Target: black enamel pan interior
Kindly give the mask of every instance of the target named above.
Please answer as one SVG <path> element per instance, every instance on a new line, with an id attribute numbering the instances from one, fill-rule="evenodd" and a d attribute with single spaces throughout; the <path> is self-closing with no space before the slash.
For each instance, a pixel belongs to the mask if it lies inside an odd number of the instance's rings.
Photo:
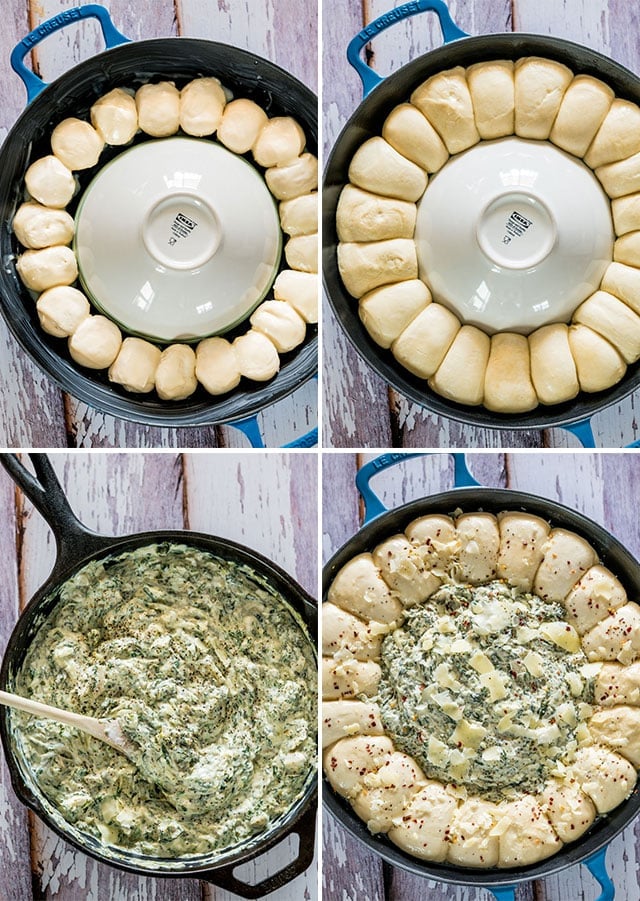
<path id="1" fill-rule="evenodd" d="M 188 544 L 225 560 L 248 565 L 282 595 L 301 618 L 311 641 L 315 644 L 317 632 L 317 607 L 312 598 L 282 569 L 258 553 L 232 541 L 196 532 L 173 530 L 146 532 L 124 537 L 105 537 L 90 531 L 74 516 L 46 454 L 31 454 L 35 478 L 13 454 L 1 454 L 0 461 L 46 519 L 56 538 L 57 554 L 52 573 L 23 611 L 10 637 L 0 671 L 0 687 L 11 691 L 28 647 L 45 618 L 57 603 L 60 588 L 68 578 L 90 561 L 159 542 Z M 245 898 L 260 898 L 292 880 L 311 865 L 314 853 L 317 781 L 311 773 L 301 797 L 263 834 L 221 854 L 166 860 L 144 857 L 124 852 L 114 855 L 98 842 L 65 827 L 64 821 L 50 814 L 43 805 L 43 801 L 28 784 L 13 744 L 9 711 L 4 706 L 0 708 L 0 734 L 14 789 L 21 801 L 31 808 L 56 832 L 75 847 L 105 863 L 136 874 L 203 879 Z M 237 866 L 264 853 L 290 834 L 299 835 L 299 847 L 296 859 L 281 870 L 254 885 L 248 884 L 233 874 Z"/>
<path id="2" fill-rule="evenodd" d="M 475 426 L 505 429 L 539 429 L 582 422 L 611 404 L 616 403 L 640 386 L 640 365 L 630 366 L 624 378 L 612 388 L 595 394 L 580 393 L 574 400 L 548 407 L 542 406 L 527 414 L 499 414 L 480 407 L 465 406 L 448 400 L 432 391 L 424 380 L 414 376 L 396 362 L 390 351 L 383 350 L 369 336 L 358 316 L 358 302 L 348 294 L 341 280 L 337 264 L 337 239 L 335 215 L 340 192 L 347 182 L 349 164 L 357 148 L 366 140 L 380 134 L 385 118 L 397 104 L 407 101 L 413 89 L 433 74 L 457 66 L 465 67 L 477 62 L 499 59 L 514 59 L 532 55 L 550 58 L 565 64 L 574 72 L 594 75 L 610 85 L 618 97 L 640 104 L 640 79 L 626 68 L 595 51 L 560 38 L 516 33 L 504 33 L 467 37 L 453 41 L 414 60 L 383 80 L 363 101 L 340 134 L 327 163 L 323 191 L 323 270 L 325 287 L 333 310 L 342 328 L 357 351 L 374 371 L 400 393 L 440 415 Z"/>
<path id="3" fill-rule="evenodd" d="M 253 99 L 271 115 L 291 115 L 303 125 L 309 151 L 317 153 L 317 98 L 306 86 L 281 68 L 247 51 L 211 41 L 185 38 L 165 38 L 122 44 L 84 61 L 50 84 L 29 104 L 12 129 L 0 151 L 0 308 L 10 328 L 26 352 L 62 389 L 99 410 L 129 420 L 159 426 L 189 426 L 221 423 L 248 418 L 296 389 L 315 374 L 317 367 L 317 327 L 308 326 L 304 344 L 281 357 L 281 371 L 266 384 L 243 379 L 238 387 L 222 397 L 212 397 L 201 386 L 185 401 L 164 402 L 156 396 L 135 395 L 109 382 L 106 373 L 79 367 L 69 356 L 64 339 L 52 338 L 40 328 L 33 298 L 19 280 L 14 266 L 19 247 L 11 229 L 12 218 L 22 197 L 24 173 L 32 161 L 50 153 L 49 138 L 55 125 L 68 116 L 86 118 L 95 99 L 117 86 L 135 88 L 148 81 L 173 80 L 179 88 L 196 76 L 215 76 L 238 97 Z M 118 150 L 106 148 L 96 168 L 80 173 L 82 187 Z M 246 323 L 229 334 L 230 338 L 247 330 Z M 78 194 L 68 209 L 73 215 Z"/>
<path id="4" fill-rule="evenodd" d="M 603 564 L 618 576 L 629 596 L 635 599 L 640 593 L 640 563 L 607 531 L 581 514 L 557 503 L 526 493 L 504 489 L 471 488 L 453 490 L 415 501 L 383 514 L 364 527 L 333 556 L 323 570 L 323 600 L 336 573 L 346 562 L 359 553 L 370 551 L 382 540 L 400 532 L 416 517 L 434 513 L 451 514 L 456 510 L 467 512 L 484 511 L 496 514 L 504 510 L 520 510 L 540 516 L 554 526 L 566 528 L 583 536 L 596 550 Z M 512 896 L 505 893 L 515 884 L 545 877 L 578 863 L 584 862 L 604 849 L 640 812 L 640 785 L 636 785 L 630 797 L 609 814 L 599 817 L 585 835 L 575 843 L 566 845 L 554 856 L 530 866 L 507 869 L 473 869 L 423 861 L 403 852 L 383 835 L 372 835 L 344 799 L 338 796 L 324 778 L 323 802 L 337 820 L 355 837 L 390 864 L 400 867 L 416 875 L 458 885 L 480 885 L 488 887 L 503 887 L 505 899 Z"/>

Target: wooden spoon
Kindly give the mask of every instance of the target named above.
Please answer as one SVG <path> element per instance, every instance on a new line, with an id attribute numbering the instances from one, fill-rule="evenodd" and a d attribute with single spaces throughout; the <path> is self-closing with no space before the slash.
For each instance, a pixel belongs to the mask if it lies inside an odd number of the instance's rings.
<path id="1" fill-rule="evenodd" d="M 0 691 L 0 703 L 13 708 L 18 709 L 32 715 L 45 717 L 75 727 L 108 744 L 131 759 L 139 749 L 123 734 L 120 724 L 117 720 L 101 719 L 75 713 L 51 706 L 7 692 Z"/>

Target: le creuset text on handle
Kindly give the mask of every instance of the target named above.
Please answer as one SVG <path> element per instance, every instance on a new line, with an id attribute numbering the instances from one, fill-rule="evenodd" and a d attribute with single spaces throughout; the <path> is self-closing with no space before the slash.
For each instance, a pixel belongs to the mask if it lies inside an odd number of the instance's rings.
<path id="1" fill-rule="evenodd" d="M 27 91 L 27 103 L 31 102 L 47 85 L 39 76 L 25 66 L 24 57 L 39 43 L 51 34 L 70 25 L 88 18 L 95 18 L 99 21 L 107 50 L 122 43 L 129 43 L 130 39 L 117 30 L 111 19 L 107 8 L 95 4 L 90 4 L 83 6 L 66 9 L 37 26 L 21 41 L 17 44 L 11 54 L 10 60 L 11 66 L 24 83 Z"/>
<path id="2" fill-rule="evenodd" d="M 457 39 L 468 36 L 466 32 L 462 31 L 453 20 L 449 10 L 443 0 L 409 0 L 411 1 L 393 9 L 379 17 L 369 24 L 352 39 L 347 48 L 347 58 L 358 74 L 363 84 L 363 96 L 367 96 L 384 78 L 370 68 L 361 57 L 361 52 L 371 39 L 384 30 L 411 16 L 424 12 L 431 11 L 437 13 L 443 38 L 445 44 Z"/>
<path id="3" fill-rule="evenodd" d="M 388 510 L 371 487 L 370 482 L 373 477 L 381 471 L 411 458 L 435 455 L 431 452 L 425 453 L 398 453 L 383 454 L 365 464 L 358 472 L 355 479 L 356 486 L 363 499 L 365 511 L 363 525 Z M 451 453 L 454 463 L 454 488 L 480 486 L 468 470 L 464 453 Z"/>

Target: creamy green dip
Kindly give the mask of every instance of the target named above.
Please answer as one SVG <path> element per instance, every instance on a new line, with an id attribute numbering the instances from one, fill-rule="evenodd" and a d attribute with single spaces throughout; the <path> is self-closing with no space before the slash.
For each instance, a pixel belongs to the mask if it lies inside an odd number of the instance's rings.
<path id="1" fill-rule="evenodd" d="M 447 783 L 463 784 L 471 791 L 496 802 L 526 792 L 538 792 L 555 768 L 576 749 L 581 726 L 592 713 L 593 675 L 582 651 L 571 646 L 579 640 L 564 620 L 564 607 L 516 590 L 499 580 L 478 587 L 446 585 L 423 604 L 407 609 L 403 625 L 384 639 L 381 658 L 382 674 L 378 697 L 385 730 L 399 748 L 414 757 L 429 777 Z"/>
<path id="2" fill-rule="evenodd" d="M 104 719 L 118 719 L 125 735 L 138 747 L 132 761 L 109 746 L 69 726 L 11 711 L 18 744 L 40 790 L 75 828 L 113 846 L 160 858 L 216 852 L 263 832 L 299 798 L 315 768 L 317 715 L 315 654 L 302 623 L 287 602 L 248 566 L 221 560 L 187 545 L 157 544 L 87 565 L 62 586 L 58 603 L 32 642 L 16 681 L 17 693 L 60 707 Z"/>

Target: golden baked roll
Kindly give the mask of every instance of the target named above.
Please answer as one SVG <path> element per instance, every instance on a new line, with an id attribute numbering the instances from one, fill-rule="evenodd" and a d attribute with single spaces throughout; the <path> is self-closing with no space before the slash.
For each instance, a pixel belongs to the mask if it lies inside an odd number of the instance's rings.
<path id="1" fill-rule="evenodd" d="M 446 787 L 435 781 L 428 781 L 426 785 L 411 798 L 402 815 L 394 823 L 388 833 L 389 840 L 406 852 L 422 859 L 441 862 L 446 859 L 449 847 L 449 826 L 459 803 L 458 798 Z"/>
<path id="2" fill-rule="evenodd" d="M 341 698 L 354 698 L 363 695 L 371 697 L 376 694 L 381 675 L 381 670 L 379 664 L 373 661 L 343 660 L 337 660 L 332 657 L 322 657 L 322 697 L 326 700 L 335 700 Z"/>
<path id="3" fill-rule="evenodd" d="M 534 578 L 533 592 L 546 601 L 562 601 L 590 567 L 597 563 L 597 554 L 588 542 L 576 533 L 560 528 L 554 528 L 550 533 L 546 544 L 543 558 Z"/>
<path id="4" fill-rule="evenodd" d="M 456 576 L 462 583 L 481 584 L 496 578 L 500 540 L 500 536 L 496 517 L 488 513 L 473 513 L 460 516 L 456 521 L 456 528 L 459 545 L 459 549 L 457 557 Z"/>
<path id="5" fill-rule="evenodd" d="M 353 558 L 344 565 L 335 576 L 328 593 L 328 601 L 363 619 L 384 623 L 391 623 L 398 620 L 402 612 L 402 605 L 391 593 L 370 553 L 363 553 Z"/>
<path id="6" fill-rule="evenodd" d="M 483 404 L 490 410 L 503 413 L 519 413 L 534 409 L 538 404 L 538 398 L 531 379 L 529 342 L 525 336 L 510 332 L 492 335 L 489 357 L 485 374 Z"/>
<path id="7" fill-rule="evenodd" d="M 352 738 L 343 738 L 326 750 L 323 756 L 323 766 L 330 784 L 340 795 L 348 799 L 356 797 L 362 789 L 368 775 L 376 772 L 393 751 L 393 745 L 390 739 L 385 736 L 366 736 L 358 735 Z"/>
<path id="8" fill-rule="evenodd" d="M 500 538 L 497 567 L 497 578 L 506 578 L 510 584 L 525 592 L 531 591 L 534 578 L 544 554 L 544 547 L 550 531 L 550 525 L 541 518 L 531 514 L 510 511 L 501 513 L 497 516 Z"/>
<path id="9" fill-rule="evenodd" d="M 566 597 L 565 602 L 567 621 L 574 626 L 577 632 L 582 635 L 587 632 L 603 619 L 627 602 L 626 592 L 617 578 L 605 567 L 597 563 L 586 571 Z"/>
<path id="10" fill-rule="evenodd" d="M 379 659 L 382 641 L 388 630 L 388 626 L 374 621 L 364 621 L 338 606 L 326 601 L 322 606 L 322 655 L 333 655 L 338 659 L 353 658 L 364 661 Z"/>
<path id="11" fill-rule="evenodd" d="M 479 405 L 483 401 L 485 375 L 490 349 L 490 339 L 488 335 L 474 326 L 464 325 L 457 334 L 439 367 L 429 381 L 429 385 L 438 393 L 456 402 L 471 405 Z"/>
<path id="12" fill-rule="evenodd" d="M 458 318 L 441 304 L 432 302 L 412 320 L 391 345 L 392 354 L 403 366 L 415 375 L 427 379 L 433 375 L 441 364 L 461 327 Z"/>
<path id="13" fill-rule="evenodd" d="M 322 708 L 322 748 L 330 746 L 340 739 L 358 735 L 382 735 L 384 731 L 379 706 L 371 702 L 366 703 L 354 700 L 324 701 Z"/>
<path id="14" fill-rule="evenodd" d="M 405 607 L 421 603 L 431 596 L 442 585 L 442 580 L 432 573 L 428 565 L 428 556 L 423 554 L 403 535 L 395 535 L 378 545 L 373 552 L 373 559 L 385 582 Z"/>

